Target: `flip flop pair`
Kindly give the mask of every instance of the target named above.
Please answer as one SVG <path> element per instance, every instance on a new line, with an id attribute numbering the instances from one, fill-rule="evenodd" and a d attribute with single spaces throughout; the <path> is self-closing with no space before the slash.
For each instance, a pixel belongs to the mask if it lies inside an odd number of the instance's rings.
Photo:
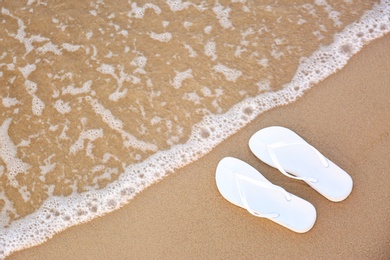
<path id="1" fill-rule="evenodd" d="M 281 187 L 271 183 L 258 171 L 248 164 L 236 158 L 226 157 L 219 162 L 216 172 L 216 184 L 223 197 L 232 203 L 247 210 L 252 215 L 269 219 L 295 232 L 302 233 L 309 231 L 313 226 L 316 220 L 316 211 L 313 205 L 307 201 L 288 192 Z M 336 202 L 344 200 L 351 193 L 353 184 L 351 177 L 343 170 L 327 158 L 293 131 L 284 127 L 274 126 L 265 128 L 255 133 L 251 138 L 249 142 L 250 149 L 260 160 L 277 169 L 287 177 L 304 181 L 329 200 Z"/>

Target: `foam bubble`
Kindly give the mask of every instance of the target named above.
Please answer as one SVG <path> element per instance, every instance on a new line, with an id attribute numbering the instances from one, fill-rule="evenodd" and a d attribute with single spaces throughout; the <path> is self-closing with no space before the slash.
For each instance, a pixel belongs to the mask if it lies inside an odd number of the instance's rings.
<path id="1" fill-rule="evenodd" d="M 15 215 L 13 216 L 19 217 L 19 214 L 18 214 L 13 206 L 13 202 L 9 200 L 7 196 L 6 195 L 4 190 L 0 190 L 0 200 L 2 203 L 2 209 L 0 212 L 0 226 L 2 227 L 6 227 L 10 224 L 11 218 L 10 220 L 10 215 Z M 1 244 L 1 240 L 0 243 L 0 257 L 4 257 L 2 256 L 5 254 L 1 253 L 1 250 L 6 248 L 6 246 Z M 4 168 L 2 165 L 0 168 Z"/>
<path id="2" fill-rule="evenodd" d="M 34 71 L 36 70 L 36 65 L 34 64 L 28 64 L 24 67 L 19 67 L 19 70 L 22 74 L 25 79 L 27 79 L 30 74 Z"/>
<path id="3" fill-rule="evenodd" d="M 56 154 L 53 154 L 48 157 L 49 158 L 44 159 L 44 164 L 39 166 L 40 170 L 41 170 L 40 175 L 40 179 L 41 181 L 45 181 L 45 177 L 46 175 L 54 170 L 57 164 L 58 163 L 52 163 L 51 160 L 55 155 Z"/>
<path id="4" fill-rule="evenodd" d="M 101 116 L 103 121 L 109 125 L 110 127 L 111 128 L 115 130 L 121 130 L 123 126 L 123 124 L 121 120 L 117 119 L 112 115 L 111 111 L 105 108 L 95 99 L 90 99 L 90 102 L 95 112 Z"/>
<path id="5" fill-rule="evenodd" d="M 146 66 L 147 62 L 147 57 L 143 56 L 139 56 L 135 58 L 131 61 L 131 65 L 136 66 L 142 69 Z"/>
<path id="6" fill-rule="evenodd" d="M 328 4 L 326 0 L 314 0 L 315 4 L 319 6 L 323 6 L 325 10 L 328 14 L 328 18 L 332 20 L 334 24 L 335 27 L 339 27 L 343 24 L 342 23 L 340 19 L 340 12 L 336 11 Z"/>
<path id="7" fill-rule="evenodd" d="M 183 25 L 187 30 L 194 24 L 191 22 L 185 21 L 183 24 Z"/>
<path id="8" fill-rule="evenodd" d="M 169 21 L 163 21 L 162 23 L 163 27 L 167 27 L 170 23 Z"/>
<path id="9" fill-rule="evenodd" d="M 267 58 L 263 57 L 262 59 L 258 60 L 258 64 L 262 65 L 263 67 L 267 67 L 268 65 L 269 60 Z"/>
<path id="10" fill-rule="evenodd" d="M 129 33 L 127 32 L 129 31 L 122 29 L 124 30 L 122 30 L 117 34 L 120 34 L 126 37 L 127 37 Z"/>
<path id="11" fill-rule="evenodd" d="M 169 42 L 172 38 L 172 34 L 168 32 L 157 34 L 159 33 L 155 33 L 153 32 L 149 34 L 150 37 L 155 40 L 162 42 Z"/>
<path id="12" fill-rule="evenodd" d="M 204 31 L 206 34 L 210 34 L 212 30 L 212 26 L 210 24 L 208 27 L 207 25 L 204 29 Z"/>
<path id="13" fill-rule="evenodd" d="M 261 80 L 256 83 L 256 84 L 258 87 L 258 93 L 261 93 L 262 92 L 271 90 L 270 81 L 267 79 L 261 79 Z"/>
<path id="14" fill-rule="evenodd" d="M 169 5 L 171 11 L 175 12 L 183 10 L 189 7 L 192 4 L 189 2 L 184 2 L 183 4 L 182 0 L 167 0 L 166 3 L 167 4 Z"/>
<path id="15" fill-rule="evenodd" d="M 54 107 L 59 113 L 64 114 L 66 114 L 70 112 L 71 111 L 71 107 L 69 106 L 69 102 L 65 102 L 62 100 L 58 100 L 54 103 Z"/>
<path id="16" fill-rule="evenodd" d="M 221 26 L 226 29 L 233 27 L 232 23 L 229 19 L 229 15 L 231 10 L 229 7 L 224 8 L 222 5 L 217 2 L 213 8 L 213 10 Z"/>
<path id="17" fill-rule="evenodd" d="M 17 187 L 19 182 L 16 180 L 16 176 L 20 173 L 27 173 L 27 171 L 30 167 L 30 164 L 24 163 L 21 159 L 17 158 L 17 151 L 16 147 L 9 136 L 8 131 L 11 124 L 12 120 L 11 118 L 6 118 L 0 128 L 0 157 L 5 164 L 7 170 L 6 174 L 12 186 Z"/>
<path id="18" fill-rule="evenodd" d="M 234 69 L 232 69 L 226 66 L 219 63 L 217 65 L 213 66 L 213 70 L 214 70 L 217 72 L 222 73 L 225 77 L 226 80 L 234 82 L 242 75 L 242 72 L 238 70 Z"/>
<path id="19" fill-rule="evenodd" d="M 206 43 L 204 48 L 204 52 L 206 56 L 211 57 L 211 60 L 214 61 L 216 60 L 218 56 L 217 57 L 216 50 L 216 43 L 211 41 L 210 41 Z"/>
<path id="20" fill-rule="evenodd" d="M 18 191 L 22 198 L 24 202 L 25 202 L 29 201 L 31 197 L 31 193 L 28 189 L 26 185 L 19 187 Z"/>
<path id="21" fill-rule="evenodd" d="M 69 86 L 62 88 L 62 95 L 70 94 L 71 95 L 77 95 L 85 93 L 89 93 L 91 91 L 92 81 L 93 80 L 89 80 L 85 82 L 82 87 L 78 88 L 77 88 L 73 86 Z"/>
<path id="22" fill-rule="evenodd" d="M 27 91 L 30 95 L 31 95 L 35 94 L 38 89 L 38 84 L 35 82 L 28 80 L 26 80 L 24 84 Z"/>
<path id="23" fill-rule="evenodd" d="M 101 66 L 97 68 L 98 71 L 104 74 L 108 74 L 111 75 L 115 73 L 115 69 L 113 65 L 107 64 L 102 64 Z"/>
<path id="24" fill-rule="evenodd" d="M 11 14 L 9 10 L 3 7 L 2 7 L 1 11 L 3 15 L 7 15 L 10 16 Z"/>
<path id="25" fill-rule="evenodd" d="M 191 93 L 186 93 L 183 95 L 183 99 L 186 100 L 188 100 L 194 103 L 195 104 L 201 104 L 201 100 L 202 98 L 195 92 L 189 92 Z"/>
<path id="26" fill-rule="evenodd" d="M 170 82 L 172 86 L 176 89 L 178 89 L 182 87 L 182 82 L 187 79 L 192 78 L 193 78 L 192 71 L 192 69 L 188 69 L 188 70 L 181 72 L 175 71 L 176 74 L 173 80 L 173 81 Z"/>
<path id="27" fill-rule="evenodd" d="M 153 9 L 156 14 L 160 14 L 161 13 L 161 9 L 156 5 L 149 3 L 148 3 L 141 7 L 138 7 L 137 3 L 133 2 L 134 3 L 131 3 L 132 10 L 128 13 L 128 17 L 133 17 L 138 19 L 142 19 L 144 17 L 146 9 Z"/>
<path id="28" fill-rule="evenodd" d="M 113 175 L 118 175 L 119 171 L 118 168 L 106 168 L 105 170 L 103 165 L 102 165 L 103 167 L 99 169 L 95 169 L 95 170 L 102 171 L 104 170 L 104 172 L 98 176 L 97 176 L 93 179 L 93 183 L 97 184 L 99 181 L 106 180 L 111 180 Z M 124 191 L 121 191 L 121 195 L 123 192 Z"/>
<path id="29" fill-rule="evenodd" d="M 120 99 L 125 97 L 128 91 L 128 89 L 125 89 L 121 91 L 118 88 L 116 91 L 109 95 L 109 99 L 112 101 L 116 102 Z"/>
<path id="30" fill-rule="evenodd" d="M 197 53 L 196 52 L 190 45 L 186 44 L 184 44 L 185 49 L 187 49 L 189 53 L 189 57 L 197 57 Z"/>
<path id="31" fill-rule="evenodd" d="M 41 47 L 37 48 L 36 51 L 41 54 L 44 54 L 48 52 L 51 52 L 57 55 L 61 55 L 62 53 L 62 51 L 57 47 L 59 46 L 52 43 L 53 42 L 49 42 L 47 43 Z"/>
<path id="32" fill-rule="evenodd" d="M 93 36 L 93 32 L 91 31 L 89 31 L 85 33 L 86 37 L 88 40 Z"/>
<path id="33" fill-rule="evenodd" d="M 85 98 L 91 105 L 95 113 L 99 115 L 106 124 L 112 129 L 120 133 L 124 141 L 124 147 L 133 147 L 145 151 L 156 151 L 157 147 L 156 145 L 139 140 L 131 134 L 123 130 L 123 122 L 119 119 L 118 119 L 112 114 L 110 110 L 106 109 L 103 105 L 98 102 L 98 100 L 89 96 Z"/>
<path id="34" fill-rule="evenodd" d="M 85 140 L 94 141 L 98 138 L 102 138 L 103 136 L 103 130 L 101 129 L 90 129 L 86 131 L 84 129 L 80 134 L 78 139 L 70 148 L 70 154 L 75 154 L 83 149 L 84 149 L 85 144 Z"/>
<path id="35" fill-rule="evenodd" d="M 33 95 L 32 104 L 32 111 L 34 115 L 41 116 L 43 111 L 45 107 L 45 103 L 39 98 L 35 95 Z"/>
<path id="36" fill-rule="evenodd" d="M 16 106 L 15 105 L 19 104 L 19 102 L 16 98 L 4 97 L 3 96 L 2 101 L 3 106 L 8 108 L 12 106 Z"/>
<path id="37" fill-rule="evenodd" d="M 68 50 L 66 51 L 74 52 L 80 49 L 81 46 L 79 45 L 75 45 L 67 43 L 64 43 L 61 45 L 63 49 Z"/>

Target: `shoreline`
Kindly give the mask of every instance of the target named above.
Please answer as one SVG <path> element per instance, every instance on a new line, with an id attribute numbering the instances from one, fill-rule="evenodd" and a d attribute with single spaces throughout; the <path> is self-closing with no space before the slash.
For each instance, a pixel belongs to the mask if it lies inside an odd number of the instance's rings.
<path id="1" fill-rule="evenodd" d="M 219 145 L 205 156 L 165 178 L 156 185 L 152 185 L 121 209 L 85 224 L 67 229 L 41 245 L 12 254 L 8 259 L 40 259 L 44 257 L 55 259 L 84 258 L 102 259 L 149 258 L 186 258 L 193 256 L 200 258 L 268 258 L 307 257 L 326 258 L 364 257 L 379 258 L 390 254 L 387 246 L 390 242 L 390 235 L 386 230 L 389 219 L 390 206 L 380 204 L 390 197 L 387 188 L 390 182 L 386 175 L 390 168 L 390 163 L 386 160 L 390 146 L 390 105 L 388 101 L 390 87 L 387 73 L 390 69 L 390 36 L 386 35 L 364 47 L 362 51 L 354 56 L 344 68 L 310 89 L 304 96 L 289 105 L 275 108 L 260 115 L 254 121 Z M 336 203 L 328 201 L 304 183 L 287 179 L 276 170 L 263 164 L 252 155 L 247 144 L 251 135 L 259 129 L 271 125 L 281 125 L 291 128 L 352 176 L 355 185 L 351 195 L 344 202 Z M 216 165 L 224 156 L 233 156 L 244 160 L 262 172 L 270 181 L 311 202 L 317 209 L 317 221 L 312 230 L 305 234 L 296 234 L 268 220 L 255 218 L 246 212 L 223 199 L 216 188 L 214 178 Z"/>

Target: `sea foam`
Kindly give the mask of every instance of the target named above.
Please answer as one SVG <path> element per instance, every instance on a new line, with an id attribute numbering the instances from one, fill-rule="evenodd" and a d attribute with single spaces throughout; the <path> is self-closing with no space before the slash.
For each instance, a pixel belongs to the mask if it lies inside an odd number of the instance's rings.
<path id="1" fill-rule="evenodd" d="M 42 243 L 57 233 L 71 226 L 86 222 L 120 208 L 148 186 L 155 183 L 175 170 L 196 160 L 210 151 L 218 144 L 247 124 L 260 114 L 274 107 L 288 104 L 300 97 L 312 86 L 342 68 L 354 54 L 361 50 L 365 44 L 390 32 L 390 1 L 385 0 L 363 15 L 360 20 L 346 27 L 339 33 L 335 35 L 333 43 L 319 48 L 309 57 L 301 59 L 299 67 L 290 83 L 285 84 L 281 90 L 271 92 L 266 80 L 259 82 L 260 94 L 254 97 L 249 97 L 231 107 L 228 111 L 222 114 L 207 114 L 200 122 L 193 126 L 190 138 L 183 144 L 177 144 L 166 150 L 157 152 L 140 163 L 128 165 L 118 179 L 100 189 L 93 189 L 80 193 L 75 192 L 68 196 L 59 196 L 51 195 L 35 212 L 13 222 L 7 227 L 0 229 L 0 257 L 4 257 L 15 251 Z M 71 95 L 90 94 L 86 99 L 93 109 L 111 129 L 117 130 L 128 144 L 143 149 L 157 151 L 157 147 L 152 144 L 143 142 L 125 131 L 122 121 L 118 119 L 95 98 L 91 90 L 91 82 L 87 82 L 81 87 L 68 86 L 62 89 L 62 93 Z M 12 173 L 26 172 L 29 165 L 16 158 L 16 149 L 7 132 L 13 118 L 5 119 L 0 129 L 0 156 L 11 171 L 8 175 L 12 178 Z M 89 142 L 96 141 L 104 136 L 104 129 L 91 129 L 81 133 L 69 152 L 77 153 Z M 240 72 L 219 63 L 213 68 L 218 72 L 222 73 L 227 80 L 235 81 L 241 76 Z M 230 10 L 219 6 L 214 10 L 221 22 L 221 26 L 231 29 L 232 24 L 228 21 Z M 152 6 L 145 6 L 141 9 L 134 4 L 131 16 L 143 18 L 145 8 L 152 8 L 157 14 L 161 10 Z M 95 166 L 95 171 L 106 171 L 99 178 L 109 178 L 113 174 L 118 174 L 118 168 L 107 169 L 103 166 Z M 48 43 L 41 49 L 36 51 L 49 52 L 58 55 L 61 51 L 58 46 Z M 190 6 L 180 1 L 169 1 L 171 10 L 179 11 Z M 29 95 L 37 97 L 37 85 L 26 79 L 26 88 Z M 0 197 L 4 202 L 3 210 L 13 211 L 11 203 L 5 196 L 0 190 Z M 45 106 L 36 101 L 34 113 L 38 116 L 42 113 Z M 102 73 L 114 74 L 114 67 L 102 65 Z M 204 86 L 201 91 L 206 95 L 218 95 Z M 58 101 L 58 108 L 64 112 L 68 109 L 64 102 Z M 171 37 L 156 34 L 158 40 L 169 41 Z M 49 172 L 52 166 L 49 158 L 46 162 L 47 167 L 41 172 Z M 3 102 L 11 106 L 18 101 L 3 98 Z M 27 65 L 22 72 L 27 75 L 33 67 Z M 173 84 L 180 88 L 181 80 L 173 80 Z M 115 155 L 105 154 L 104 159 L 109 160 Z M 337 26 L 337 14 L 333 14 L 332 18 Z M 79 48 L 67 46 L 63 49 L 75 50 Z M 143 62 L 134 61 L 141 69 Z M 187 74 L 179 79 L 189 78 L 191 74 Z M 327 1 L 316 1 L 320 6 Z M 0 167 L 0 175 L 4 174 L 4 169 Z M 16 165 L 7 165 L 12 162 L 20 162 Z M 20 41 L 26 36 L 21 32 Z M 66 125 L 62 129 L 66 136 Z M 26 51 L 30 52 L 30 47 L 26 46 Z M 3 14 L 9 13 L 3 8 Z M 155 123 L 160 123 L 156 116 Z M 14 184 L 18 186 L 17 180 Z"/>

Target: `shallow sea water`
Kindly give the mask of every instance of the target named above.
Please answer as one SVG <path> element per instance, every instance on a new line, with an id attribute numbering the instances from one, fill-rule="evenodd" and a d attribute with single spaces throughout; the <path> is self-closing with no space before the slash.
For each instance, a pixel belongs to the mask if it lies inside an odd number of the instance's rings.
<path id="1" fill-rule="evenodd" d="M 344 66 L 350 57 L 370 41 L 382 36 L 390 30 L 390 1 L 317 0 L 313 1 L 247 1 L 243 0 L 221 1 L 56 1 L 0 1 L 0 258 L 18 250 L 42 243 L 59 231 L 118 209 L 146 187 L 156 182 L 171 172 L 199 158 L 261 113 L 273 107 L 290 103 L 302 96 L 307 89 Z"/>

